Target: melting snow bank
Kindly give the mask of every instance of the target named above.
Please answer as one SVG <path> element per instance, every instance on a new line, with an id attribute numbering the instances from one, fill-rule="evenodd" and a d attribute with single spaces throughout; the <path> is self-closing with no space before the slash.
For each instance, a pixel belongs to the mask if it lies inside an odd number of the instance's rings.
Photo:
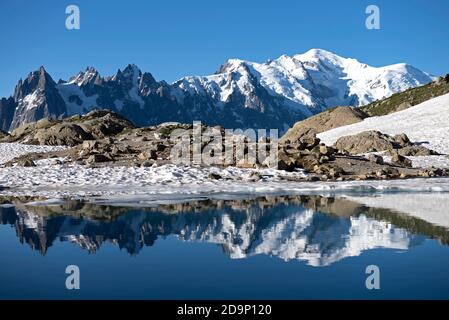
<path id="1" fill-rule="evenodd" d="M 407 134 L 412 142 L 421 143 L 425 146 L 438 152 L 445 154 L 449 154 L 449 93 L 429 100 L 408 109 L 383 116 L 373 117 L 367 118 L 361 122 L 337 128 L 324 132 L 318 135 L 321 140 L 328 145 L 332 145 L 342 136 L 354 135 L 367 130 L 376 130 L 386 134 L 393 135 L 403 133 Z"/>
<path id="2" fill-rule="evenodd" d="M 409 157 L 408 158 L 412 161 L 413 167 L 422 168 L 427 168 L 433 166 L 433 167 L 442 168 L 449 168 L 449 158 L 446 156 L 413 156 Z"/>
<path id="3" fill-rule="evenodd" d="M 288 172 L 270 169 L 244 169 L 232 167 L 225 168 L 176 166 L 171 164 L 146 168 L 136 167 L 107 167 L 95 168 L 74 164 L 51 165 L 46 164 L 35 167 L 10 167 L 0 169 L 0 186 L 8 187 L 0 191 L 0 195 L 17 196 L 32 196 L 59 199 L 65 198 L 82 199 L 95 202 L 126 203 L 148 205 L 152 203 L 187 201 L 194 199 L 211 198 L 230 198 L 254 196 L 293 194 L 314 194 L 331 195 L 412 192 L 428 192 L 449 193 L 449 178 L 416 179 L 404 180 L 375 181 L 325 182 L 297 182 L 283 180 L 286 178 L 305 177 L 304 171 Z M 211 174 L 220 175 L 219 180 L 211 178 Z M 255 172 L 262 178 L 254 179 Z"/>
<path id="4" fill-rule="evenodd" d="M 30 145 L 18 143 L 0 143 L 0 164 L 6 163 L 16 157 L 31 153 L 42 152 L 48 152 L 62 150 L 67 148 L 63 146 L 50 146 Z"/>

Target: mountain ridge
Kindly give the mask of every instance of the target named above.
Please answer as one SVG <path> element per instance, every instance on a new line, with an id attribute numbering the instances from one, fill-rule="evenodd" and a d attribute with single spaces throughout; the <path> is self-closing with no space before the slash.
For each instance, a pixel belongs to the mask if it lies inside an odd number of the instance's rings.
<path id="1" fill-rule="evenodd" d="M 150 125 L 168 121 L 189 122 L 200 120 L 209 125 L 220 125 L 231 128 L 276 128 L 284 131 L 297 121 L 339 105 L 360 106 L 408 89 L 431 82 L 432 76 L 406 64 L 398 64 L 382 67 L 371 67 L 354 59 L 341 57 L 324 49 L 312 49 L 304 53 L 291 56 L 283 55 L 276 59 L 261 63 L 229 58 L 213 75 L 184 77 L 171 83 L 156 80 L 151 73 L 143 72 L 134 64 L 129 64 L 122 70 L 118 69 L 115 75 L 103 77 L 94 67 L 88 67 L 68 79 L 55 82 L 42 65 L 37 71 L 31 72 L 25 80 L 20 79 L 11 98 L 0 99 L 0 129 L 9 131 L 21 125 L 47 117 L 58 118 L 75 114 L 86 113 L 96 108 L 107 108 L 119 113 L 141 126 Z"/>

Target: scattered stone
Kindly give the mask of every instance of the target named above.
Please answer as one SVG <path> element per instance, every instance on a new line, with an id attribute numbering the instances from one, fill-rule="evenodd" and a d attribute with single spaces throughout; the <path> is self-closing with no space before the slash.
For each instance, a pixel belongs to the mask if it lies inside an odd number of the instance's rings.
<path id="1" fill-rule="evenodd" d="M 320 165 L 321 164 L 326 163 L 330 161 L 330 158 L 327 156 L 321 156 L 319 160 Z"/>
<path id="2" fill-rule="evenodd" d="M 391 162 L 396 165 L 404 167 L 412 167 L 412 161 L 403 156 L 398 153 L 394 153 L 396 154 L 393 154 Z"/>
<path id="3" fill-rule="evenodd" d="M 384 165 L 384 162 L 383 157 L 378 155 L 372 154 L 371 154 L 368 156 L 368 160 L 371 162 L 382 165 L 383 163 Z"/>
<path id="4" fill-rule="evenodd" d="M 98 142 L 94 140 L 86 140 L 84 141 L 83 141 L 82 145 L 82 149 L 93 149 L 97 147 L 98 146 Z"/>
<path id="5" fill-rule="evenodd" d="M 400 147 L 405 147 L 411 145 L 411 142 L 407 135 L 404 133 L 396 135 L 393 138 L 393 140 L 397 142 Z"/>
<path id="6" fill-rule="evenodd" d="M 308 133 L 300 138 L 299 141 L 303 146 L 304 144 L 304 149 L 308 149 L 310 150 L 314 148 L 315 146 L 319 145 L 320 140 L 316 137 L 316 133 L 312 132 L 308 132 Z"/>
<path id="7" fill-rule="evenodd" d="M 337 178 L 345 174 L 345 172 L 342 168 L 338 167 L 334 167 L 329 169 L 329 175 L 333 178 Z"/>
<path id="8" fill-rule="evenodd" d="M 156 160 L 157 158 L 157 154 L 156 150 L 152 149 L 145 151 L 140 153 L 138 156 L 139 159 L 142 160 L 150 160 L 148 159 Z"/>
<path id="9" fill-rule="evenodd" d="M 260 173 L 256 171 L 253 171 L 249 176 L 249 178 L 253 181 L 258 181 L 262 179 L 262 177 Z"/>
<path id="10" fill-rule="evenodd" d="M 155 161 L 153 160 L 146 160 L 139 166 L 144 167 L 152 167 L 154 165 Z"/>
<path id="11" fill-rule="evenodd" d="M 105 155 L 101 154 L 94 154 L 90 156 L 89 157 L 86 161 L 87 164 L 92 164 L 97 163 L 108 162 L 112 160 L 111 158 Z"/>
<path id="12" fill-rule="evenodd" d="M 144 142 L 149 141 L 148 137 L 144 136 L 140 136 L 142 137 L 138 137 L 136 140 L 140 142 Z"/>
<path id="13" fill-rule="evenodd" d="M 22 160 L 17 162 L 18 167 L 19 166 L 28 167 L 34 167 L 37 165 L 30 159 L 24 159 Z"/>
<path id="14" fill-rule="evenodd" d="M 222 179 L 222 176 L 216 173 L 211 172 L 210 174 L 209 172 L 208 178 L 210 179 L 217 180 Z"/>

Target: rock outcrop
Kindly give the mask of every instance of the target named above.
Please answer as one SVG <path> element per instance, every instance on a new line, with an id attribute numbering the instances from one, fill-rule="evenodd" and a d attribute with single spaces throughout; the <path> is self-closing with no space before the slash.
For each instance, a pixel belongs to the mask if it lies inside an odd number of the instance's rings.
<path id="1" fill-rule="evenodd" d="M 257 142 L 244 135 L 238 134 L 226 136 L 224 127 L 196 126 L 172 122 L 149 127 L 137 128 L 127 120 L 112 112 L 99 110 L 91 112 L 83 116 L 75 116 L 60 120 L 43 119 L 18 128 L 2 141 L 15 141 L 46 145 L 64 145 L 71 148 L 52 152 L 27 154 L 9 161 L 5 165 L 35 166 L 37 160 L 55 158 L 54 164 L 59 164 L 61 158 L 68 162 L 91 166 L 119 165 L 144 167 L 173 163 L 173 155 L 181 151 L 177 142 L 184 141 L 187 152 L 182 155 L 188 164 L 195 163 L 194 142 L 197 129 L 202 133 L 201 144 L 196 144 L 201 154 L 200 164 L 204 164 L 204 155 L 213 155 L 218 152 L 219 163 L 211 164 L 221 166 L 235 166 L 247 168 L 274 167 L 287 171 L 304 170 L 309 174 L 305 177 L 293 178 L 313 181 L 382 179 L 449 175 L 449 170 L 425 170 L 412 167 L 412 162 L 403 155 L 432 152 L 424 147 L 413 145 L 405 134 L 392 137 L 375 131 L 365 132 L 358 135 L 342 138 L 333 146 L 324 145 L 317 136 L 315 130 L 310 128 L 294 140 L 285 139 L 278 144 L 270 144 L 270 138 L 259 139 Z M 256 146 L 259 154 L 261 143 L 270 152 L 277 146 L 278 163 L 260 161 L 256 163 L 246 162 L 246 158 Z M 383 151 L 392 156 L 391 163 L 387 163 L 382 156 L 373 154 L 366 157 L 357 154 Z M 224 151 L 229 147 L 228 142 L 232 143 L 233 155 L 229 159 Z M 242 154 L 244 161 L 235 153 L 235 148 L 243 143 Z M 255 181 L 263 178 L 256 172 L 250 177 Z M 220 175 L 211 175 L 210 179 L 221 179 Z M 283 179 L 292 180 L 292 176 L 286 174 Z M 209 148 L 212 142 L 215 148 Z"/>
<path id="2" fill-rule="evenodd" d="M 74 146 L 80 144 L 86 140 L 95 140 L 117 135 L 126 129 L 130 129 L 135 128 L 133 124 L 121 116 L 109 110 L 94 110 L 82 116 L 77 115 L 61 120 L 57 120 L 45 118 L 38 121 L 27 124 L 16 129 L 8 136 L 1 141 L 8 142 L 19 142 L 31 144 Z"/>
<path id="3" fill-rule="evenodd" d="M 413 144 L 405 134 L 397 135 L 393 137 L 378 131 L 365 131 L 358 134 L 341 137 L 335 142 L 334 147 L 340 150 L 346 151 L 350 154 L 355 155 L 374 152 L 384 152 L 388 155 L 398 154 L 402 156 L 411 156 L 438 155 L 438 153 L 423 146 Z"/>
<path id="4" fill-rule="evenodd" d="M 294 141 L 296 140 L 308 132 L 312 130 L 317 134 L 326 131 L 339 127 L 359 122 L 369 116 L 359 109 L 351 107 L 337 107 L 318 114 L 307 119 L 296 123 L 293 127 L 289 129 L 281 139 L 281 141 Z"/>

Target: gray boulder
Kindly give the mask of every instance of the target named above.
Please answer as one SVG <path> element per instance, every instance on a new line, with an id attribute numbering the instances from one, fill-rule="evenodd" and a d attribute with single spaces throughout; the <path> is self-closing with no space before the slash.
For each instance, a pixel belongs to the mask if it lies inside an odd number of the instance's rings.
<path id="1" fill-rule="evenodd" d="M 351 154 L 360 154 L 372 152 L 376 152 L 395 149 L 399 148 L 401 146 L 390 136 L 382 133 L 378 131 L 366 131 L 355 135 L 347 136 L 342 137 L 337 140 L 334 146 L 338 149 L 348 152 Z"/>
<path id="2" fill-rule="evenodd" d="M 38 129 L 34 136 L 34 139 L 37 140 L 40 145 L 59 145 L 74 146 L 81 143 L 86 140 L 93 140 L 93 136 L 89 133 L 85 131 L 79 126 L 75 124 L 65 123 L 60 123 L 48 128 L 42 129 Z"/>

